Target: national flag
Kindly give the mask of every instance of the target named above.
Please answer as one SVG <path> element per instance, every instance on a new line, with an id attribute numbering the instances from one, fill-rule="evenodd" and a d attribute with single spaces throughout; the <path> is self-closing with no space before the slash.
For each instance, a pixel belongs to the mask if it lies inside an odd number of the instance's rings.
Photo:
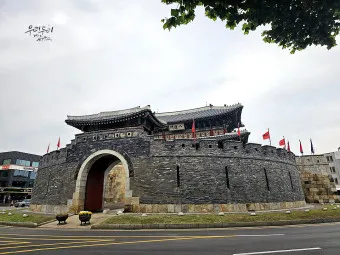
<path id="1" fill-rule="evenodd" d="M 61 148 L 60 147 L 60 137 L 59 137 L 57 145 L 57 149 Z"/>
<path id="2" fill-rule="evenodd" d="M 290 149 L 290 145 L 288 140 L 287 150 L 290 152 L 291 150 Z"/>
<path id="3" fill-rule="evenodd" d="M 192 128 L 193 138 L 196 139 L 196 135 L 195 122 L 193 118 Z"/>
<path id="4" fill-rule="evenodd" d="M 314 151 L 313 142 L 312 144 L 312 139 L 310 139 L 311 147 L 311 153 L 314 154 L 315 152 Z"/>
<path id="5" fill-rule="evenodd" d="M 284 138 L 280 140 L 279 143 L 280 146 L 285 146 L 285 138 Z"/>
<path id="6" fill-rule="evenodd" d="M 239 138 L 241 135 L 240 128 L 240 124 L 238 122 L 238 131 L 237 131 Z"/>
<path id="7" fill-rule="evenodd" d="M 47 153 L 49 153 L 50 143 L 49 144 L 47 149 Z"/>
<path id="8" fill-rule="evenodd" d="M 263 134 L 263 140 L 270 139 L 270 134 L 269 129 L 267 132 Z"/>
<path id="9" fill-rule="evenodd" d="M 299 139 L 300 145 L 300 153 L 303 154 L 303 150 L 301 141 Z"/>

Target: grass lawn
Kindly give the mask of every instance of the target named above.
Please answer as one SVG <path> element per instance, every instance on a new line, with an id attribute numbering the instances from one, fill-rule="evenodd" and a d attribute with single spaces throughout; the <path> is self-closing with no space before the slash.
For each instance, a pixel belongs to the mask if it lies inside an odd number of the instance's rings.
<path id="1" fill-rule="evenodd" d="M 273 222 L 287 220 L 319 219 L 328 218 L 340 218 L 340 208 L 335 210 L 331 210 L 332 207 L 325 206 L 329 208 L 326 212 L 320 209 L 310 210 L 309 212 L 301 211 L 292 211 L 291 214 L 286 214 L 285 212 L 281 212 L 259 213 L 255 216 L 251 216 L 248 214 L 226 214 L 222 216 L 212 214 L 190 215 L 179 216 L 177 215 L 147 215 L 146 217 L 142 217 L 140 214 L 136 215 L 126 215 L 114 216 L 104 221 L 103 224 L 179 224 L 184 223 L 193 224 L 202 223 L 200 224 L 213 223 L 245 222 Z"/>
<path id="2" fill-rule="evenodd" d="M 39 223 L 45 222 L 56 218 L 54 217 L 56 216 L 37 214 L 33 214 L 25 212 L 23 212 L 19 209 L 14 209 L 12 210 L 8 210 L 4 211 L 7 213 L 3 214 L 1 210 L 0 213 L 0 221 L 7 222 L 26 222 Z M 27 214 L 29 216 L 27 217 L 23 217 L 23 214 Z M 13 213 L 11 214 L 13 215 L 8 215 L 9 212 Z"/>

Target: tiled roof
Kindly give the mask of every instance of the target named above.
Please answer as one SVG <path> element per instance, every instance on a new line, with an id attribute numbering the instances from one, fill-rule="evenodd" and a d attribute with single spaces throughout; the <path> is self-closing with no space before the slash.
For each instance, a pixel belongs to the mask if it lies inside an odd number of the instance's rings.
<path id="1" fill-rule="evenodd" d="M 195 119 L 199 119 L 212 117 L 232 112 L 238 109 L 242 109 L 244 107 L 240 104 L 234 104 L 236 105 L 224 106 L 209 106 L 198 108 L 187 110 L 172 112 L 160 113 L 156 113 L 155 116 L 159 119 L 164 121 L 168 123 L 180 122 L 183 121 Z"/>
<path id="2" fill-rule="evenodd" d="M 118 118 L 128 116 L 132 114 L 141 112 L 145 110 L 150 110 L 150 106 L 145 106 L 147 107 L 137 107 L 123 110 L 113 111 L 103 112 L 96 114 L 87 115 L 79 116 L 67 116 L 67 121 L 86 121 L 105 120 L 114 118 Z"/>

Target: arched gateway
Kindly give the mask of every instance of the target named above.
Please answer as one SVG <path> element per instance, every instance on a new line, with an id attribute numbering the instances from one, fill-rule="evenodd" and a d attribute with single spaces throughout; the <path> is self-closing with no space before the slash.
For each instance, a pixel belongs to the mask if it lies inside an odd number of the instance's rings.
<path id="1" fill-rule="evenodd" d="M 117 197 L 123 200 L 126 211 L 139 212 L 205 212 L 263 210 L 298 207 L 304 206 L 305 202 L 294 154 L 283 149 L 270 146 L 248 143 L 249 132 L 244 129 L 236 133 L 238 127 L 244 127 L 240 117 L 244 106 L 238 104 L 229 106 L 211 106 L 175 112 L 157 113 L 152 112 L 149 106 L 142 108 L 138 107 L 130 109 L 82 116 L 68 116 L 66 123 L 81 131 L 65 148 L 45 154 L 41 160 L 31 200 L 31 208 L 36 211 L 53 212 L 77 211 L 85 209 L 93 211 L 103 210 L 107 205 L 103 202 L 104 193 L 110 195 L 110 201 L 117 201 Z M 108 174 L 119 161 L 125 174 L 115 172 Z M 124 189 L 124 195 L 115 196 L 110 193 L 117 189 Z M 119 185 L 121 176 L 125 177 L 124 185 Z M 106 185 L 107 180 L 113 182 Z M 108 186 L 107 192 L 103 189 Z"/>
<path id="2" fill-rule="evenodd" d="M 125 180 L 126 184 L 125 193 L 125 198 L 131 197 L 131 194 L 129 182 L 129 171 L 128 164 L 124 157 L 120 154 L 112 150 L 99 150 L 88 157 L 83 163 L 80 168 L 77 179 L 75 191 L 73 197 L 73 201 L 79 208 L 92 211 L 100 211 L 104 209 L 104 189 L 108 180 L 108 175 L 115 165 L 122 163 L 125 174 Z"/>

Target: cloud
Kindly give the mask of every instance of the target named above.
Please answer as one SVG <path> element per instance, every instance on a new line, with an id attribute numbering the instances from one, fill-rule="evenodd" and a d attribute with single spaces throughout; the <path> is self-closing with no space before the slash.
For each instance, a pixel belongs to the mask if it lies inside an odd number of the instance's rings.
<path id="1" fill-rule="evenodd" d="M 340 47 L 328 51 L 324 48 L 314 47 L 292 55 L 277 46 L 263 43 L 259 31 L 246 36 L 238 29 L 231 31 L 226 30 L 222 22 L 214 22 L 205 18 L 203 10 L 198 11 L 196 20 L 188 25 L 168 31 L 162 29 L 161 18 L 169 16 L 170 8 L 159 1 L 142 2 L 137 0 L 127 2 L 115 1 L 60 1 L 8 1 L 0 5 L 0 74 L 2 91 L 0 97 L 1 150 L 18 150 L 43 154 L 49 142 L 53 145 L 60 135 L 63 147 L 79 132 L 64 122 L 68 114 L 79 115 L 149 105 L 156 111 L 168 111 L 199 107 L 209 104 L 220 105 L 240 102 L 245 105 L 242 121 L 252 133 L 249 141 L 262 142 L 261 134 L 270 126 L 275 146 L 283 135 L 292 141 L 292 149 L 298 152 L 297 142 L 299 138 L 306 144 L 311 136 L 319 153 L 336 150 L 340 136 L 338 111 L 339 105 L 337 98 L 340 89 L 337 77 L 337 62 L 340 56 Z M 47 25 L 53 25 L 52 42 L 37 42 L 25 32 L 29 25 Z"/>

